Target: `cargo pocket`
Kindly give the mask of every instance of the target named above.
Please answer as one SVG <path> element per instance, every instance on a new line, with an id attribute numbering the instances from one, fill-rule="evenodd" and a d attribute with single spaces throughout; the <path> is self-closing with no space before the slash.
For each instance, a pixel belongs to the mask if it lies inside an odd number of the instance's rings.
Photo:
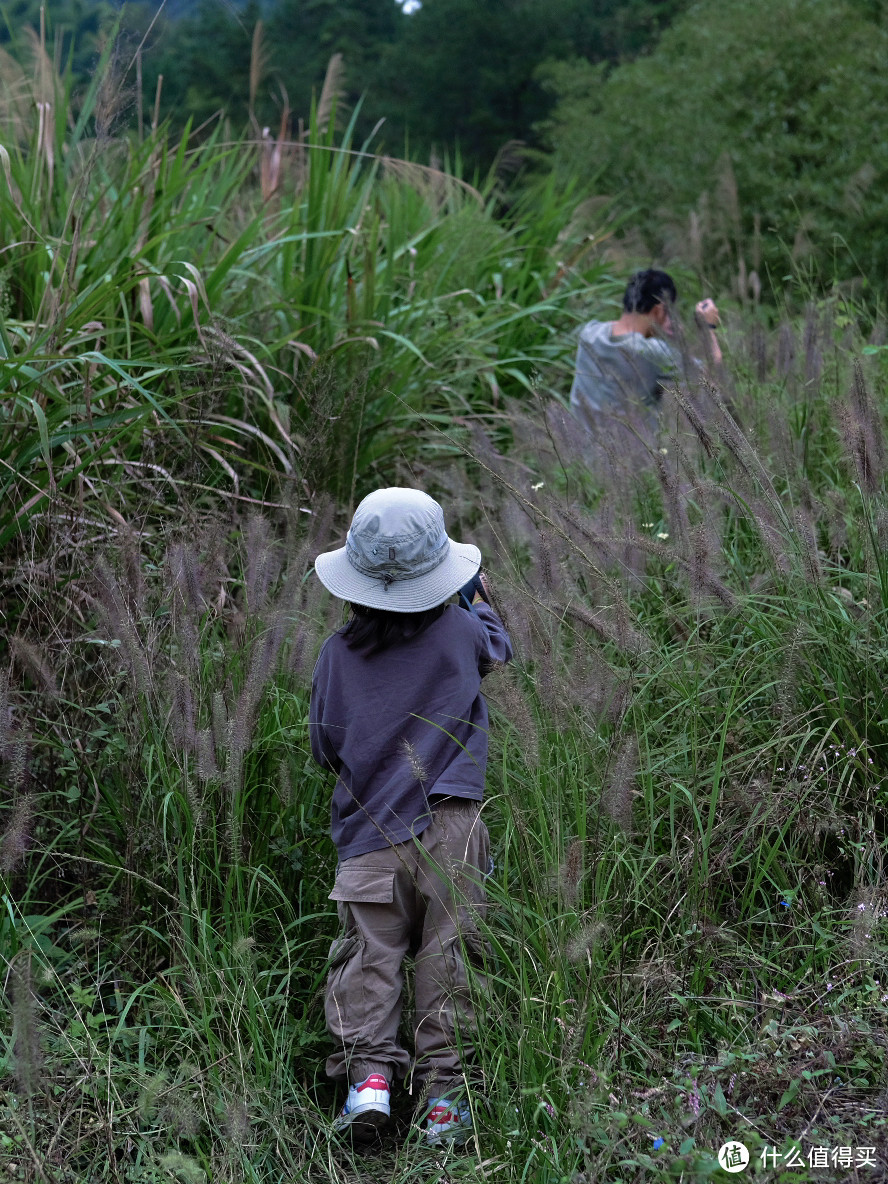
<path id="1" fill-rule="evenodd" d="M 347 861 L 338 870 L 333 888 L 327 899 L 343 903 L 369 903 L 392 904 L 394 894 L 394 870 L 387 868 L 368 865 L 350 867 Z"/>
<path id="2" fill-rule="evenodd" d="M 332 943 L 325 997 L 325 1012 L 328 1029 L 338 1049 L 328 1064 L 328 1072 L 340 1075 L 351 1057 L 364 1058 L 378 1053 L 383 1060 L 391 1061 L 384 1024 L 392 1009 L 385 984 L 397 974 L 400 961 L 400 950 L 387 959 L 387 950 L 378 935 L 394 902 L 394 869 L 357 858 L 354 863 L 346 859 L 338 868 L 334 884 L 328 898 L 336 902 L 342 926 L 341 935 Z"/>
<path id="3" fill-rule="evenodd" d="M 477 1027 L 476 1001 L 486 996 L 487 982 L 485 971 L 487 950 L 485 941 L 475 929 L 456 936 L 443 951 L 446 977 L 446 1000 L 445 1009 L 451 1040 L 460 1044 L 465 1052 L 470 1050 Z"/>
<path id="4" fill-rule="evenodd" d="M 331 973 L 339 968 L 348 960 L 361 944 L 361 939 L 357 932 L 336 937 L 331 945 L 328 957 L 328 971 Z"/>

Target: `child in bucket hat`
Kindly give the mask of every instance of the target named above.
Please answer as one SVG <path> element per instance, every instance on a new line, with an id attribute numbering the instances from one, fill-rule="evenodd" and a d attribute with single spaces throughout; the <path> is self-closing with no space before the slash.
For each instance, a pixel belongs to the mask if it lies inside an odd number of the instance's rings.
<path id="1" fill-rule="evenodd" d="M 487 756 L 488 716 L 480 679 L 495 666 L 512 658 L 509 637 L 485 595 L 478 548 L 448 538 L 440 505 L 422 491 L 390 487 L 370 494 L 357 507 L 344 547 L 318 556 L 314 568 L 323 585 L 353 608 L 347 624 L 324 642 L 313 676 L 310 715 L 311 747 L 316 761 L 337 774 L 332 807 L 332 832 L 340 860 L 330 898 L 336 901 L 343 932 L 332 945 L 324 1011 L 335 1048 L 326 1065 L 328 1075 L 349 1083 L 348 1099 L 333 1126 L 357 1142 L 369 1142 L 390 1118 L 390 1086 L 410 1070 L 410 1056 L 398 1042 L 404 957 L 415 958 L 414 1085 L 420 1087 L 427 1142 L 462 1141 L 472 1128 L 461 1059 L 471 1052 L 473 1017 L 464 958 L 484 948 L 477 929 L 485 907 L 483 880 L 490 866 L 489 837 L 480 813 Z M 449 601 L 459 592 L 470 613 Z"/>

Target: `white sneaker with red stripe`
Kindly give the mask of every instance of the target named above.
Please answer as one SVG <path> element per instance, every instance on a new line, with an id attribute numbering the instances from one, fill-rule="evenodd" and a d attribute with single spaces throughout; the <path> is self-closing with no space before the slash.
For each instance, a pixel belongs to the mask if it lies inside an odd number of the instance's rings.
<path id="1" fill-rule="evenodd" d="M 472 1132 L 473 1126 L 470 1108 L 465 1101 L 455 1102 L 443 1097 L 429 1099 L 425 1119 L 425 1140 L 428 1145 L 434 1146 L 448 1144 L 458 1145 L 464 1143 Z"/>
<path id="2" fill-rule="evenodd" d="M 380 1129 L 387 1124 L 390 1118 L 390 1088 L 387 1079 L 380 1074 L 372 1074 L 364 1081 L 350 1086 L 346 1102 L 333 1124 L 334 1130 L 342 1134 L 348 1134 L 355 1140 L 361 1142 L 370 1142 Z"/>

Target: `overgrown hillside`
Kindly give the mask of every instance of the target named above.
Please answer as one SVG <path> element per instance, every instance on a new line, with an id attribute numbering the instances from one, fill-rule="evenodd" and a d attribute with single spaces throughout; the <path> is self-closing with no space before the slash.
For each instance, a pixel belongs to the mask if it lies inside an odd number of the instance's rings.
<path id="1" fill-rule="evenodd" d="M 298 141 L 170 138 L 165 129 L 115 136 L 116 86 L 96 83 L 77 106 L 37 44 L 27 103 L 4 107 L 0 223 L 3 245 L 0 555 L 0 963 L 8 1009 L 0 1043 L 0 1165 L 9 1180 L 47 1182 L 475 1180 L 579 1184 L 725 1178 L 714 1157 L 722 1142 L 743 1139 L 763 1180 L 876 1181 L 888 1171 L 885 650 L 888 601 L 884 346 L 839 294 L 770 329 L 751 311 L 725 305 L 726 365 L 714 384 L 693 379 L 667 395 L 659 434 L 585 438 L 566 409 L 576 324 L 613 309 L 624 277 L 608 273 L 609 211 L 550 181 L 511 206 L 440 171 L 355 149 L 322 102 Z M 314 653 L 342 615 L 310 571 L 314 555 L 339 543 L 358 496 L 388 482 L 422 486 L 442 501 L 452 535 L 477 541 L 517 651 L 514 665 L 489 677 L 492 752 L 484 811 L 495 849 L 485 961 L 472 980 L 481 1020 L 472 1141 L 462 1154 L 431 1153 L 420 1141 L 408 1092 L 396 1095 L 396 1134 L 365 1158 L 333 1138 L 321 990 L 336 924 L 328 781 L 309 757 L 306 707 Z"/>

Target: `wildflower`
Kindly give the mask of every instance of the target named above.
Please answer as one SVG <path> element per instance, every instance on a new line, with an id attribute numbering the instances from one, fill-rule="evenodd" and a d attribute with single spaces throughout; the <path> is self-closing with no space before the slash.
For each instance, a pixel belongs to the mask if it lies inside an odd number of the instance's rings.
<path id="1" fill-rule="evenodd" d="M 541 481 L 531 485 L 530 490 L 537 491 L 544 487 L 545 482 Z"/>
<path id="2" fill-rule="evenodd" d="M 780 903 L 783 907 L 787 908 L 791 907 L 790 902 L 786 900 L 781 900 Z"/>
<path id="3" fill-rule="evenodd" d="M 668 453 L 668 449 L 664 447 L 659 449 L 660 454 L 665 455 L 669 454 Z"/>
<path id="4" fill-rule="evenodd" d="M 656 537 L 661 540 L 665 540 L 669 538 L 668 532 L 658 532 Z"/>
<path id="5" fill-rule="evenodd" d="M 665 1145 L 665 1140 L 661 1137 L 656 1137 L 653 1142 L 653 1149 L 656 1150 L 660 1149 L 661 1147 Z"/>
<path id="6" fill-rule="evenodd" d="M 653 522 L 645 522 L 641 524 L 643 529 L 644 528 L 653 528 L 654 524 Z"/>

